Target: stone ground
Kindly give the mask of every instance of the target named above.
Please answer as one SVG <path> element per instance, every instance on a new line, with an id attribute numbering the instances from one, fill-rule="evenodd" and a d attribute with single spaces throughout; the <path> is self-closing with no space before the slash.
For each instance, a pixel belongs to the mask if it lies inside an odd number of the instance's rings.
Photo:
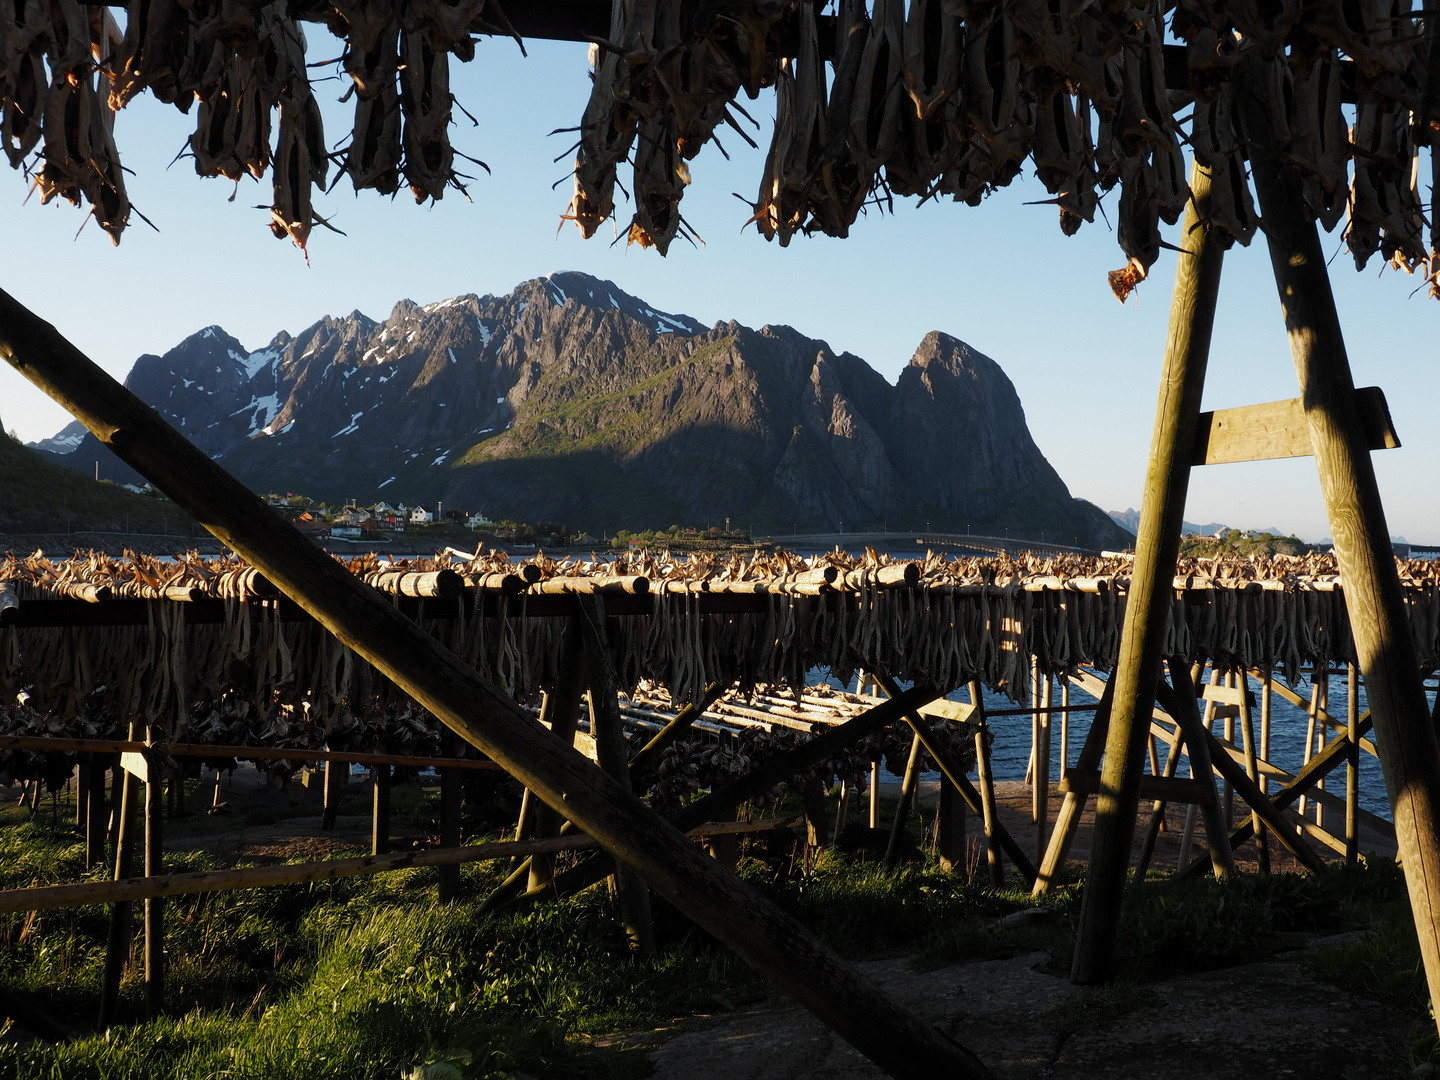
<path id="1" fill-rule="evenodd" d="M 1081 994 L 1068 980 L 1045 971 L 1046 953 L 918 972 L 908 957 L 860 963 L 859 968 L 905 1005 L 976 1053 L 1000 1080 L 1146 1080 L 1174 1075 L 1192 1080 L 1370 1080 L 1411 1075 L 1402 1055 L 1413 1021 L 1374 1001 L 1348 997 L 1315 977 L 1296 954 L 1224 970 L 1175 977 L 1131 989 L 1122 1001 L 1108 1002 L 1098 993 Z M 780 998 L 717 1018 L 684 1023 L 654 1034 L 664 1040 L 652 1054 L 654 1080 L 866 1080 L 885 1075 L 803 1010 Z"/>

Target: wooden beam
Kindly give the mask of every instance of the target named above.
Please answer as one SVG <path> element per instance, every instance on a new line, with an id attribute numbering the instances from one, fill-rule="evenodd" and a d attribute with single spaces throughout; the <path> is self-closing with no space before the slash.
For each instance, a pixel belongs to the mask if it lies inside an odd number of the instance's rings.
<path id="1" fill-rule="evenodd" d="M 1201 413 L 1191 460 L 1192 466 L 1313 456 L 1314 452 L 1302 398 L 1286 400 Z M 1395 431 L 1383 390 L 1377 386 L 1354 389 L 1349 407 L 1359 417 L 1365 449 L 1372 450 L 1399 448 L 1400 442 Z"/>
<path id="2" fill-rule="evenodd" d="M 500 766 L 496 762 L 473 758 L 435 757 L 357 753 L 353 751 L 329 751 L 219 744 L 180 743 L 155 745 L 171 757 L 240 758 L 262 760 L 331 761 L 364 765 L 389 765 L 420 768 L 450 768 L 476 770 L 498 770 Z M 0 735 L 0 749 L 19 749 L 46 752 L 85 752 L 142 756 L 151 747 L 143 741 L 60 738 Z M 131 764 L 143 770 L 143 765 L 132 760 Z"/>
<path id="3" fill-rule="evenodd" d="M 1440 1003 L 1440 751 L 1421 677 L 1421 670 L 1374 469 L 1361 425 L 1353 409 L 1353 378 L 1317 228 L 1304 205 L 1302 181 L 1272 125 L 1280 104 L 1269 98 L 1273 72 L 1252 51 L 1235 70 L 1235 98 L 1244 124 L 1268 247 L 1315 454 L 1316 465 L 1341 574 L 1356 662 L 1364 681 L 1385 780 L 1432 1004 Z"/>
<path id="4" fill-rule="evenodd" d="M 1205 798 L 1213 798 L 1214 787 L 1203 780 L 1168 776 L 1154 776 L 1147 774 L 1142 776 L 1140 786 L 1140 798 L 1146 800 L 1161 800 L 1170 802 L 1201 804 Z M 1100 789 L 1100 771 L 1071 769 L 1061 782 L 1059 790 L 1063 793 L 1073 792 L 1085 796 L 1096 795 Z"/>
<path id="5" fill-rule="evenodd" d="M 579 635 L 588 674 L 591 735 L 596 747 L 596 760 L 603 772 L 628 786 L 628 756 L 618 698 L 618 678 L 608 641 L 603 597 L 597 593 L 577 598 Z M 652 961 L 657 953 L 649 891 L 645 882 L 629 865 L 618 865 L 612 880 L 618 896 L 622 919 L 633 950 L 642 962 Z"/>
<path id="6" fill-rule="evenodd" d="M 1164 632 L 1172 604 L 1174 576 L 1189 478 L 1190 461 L 1203 391 L 1224 249 L 1210 237 L 1210 172 L 1196 163 L 1191 178 L 1192 197 L 1185 208 L 1169 326 L 1131 580 L 1113 682 L 1117 684 L 1105 748 L 1090 859 L 1079 922 L 1071 978 L 1078 983 L 1104 982 L 1112 971 L 1139 804 L 1139 786 L 1156 685 L 1160 678 Z"/>

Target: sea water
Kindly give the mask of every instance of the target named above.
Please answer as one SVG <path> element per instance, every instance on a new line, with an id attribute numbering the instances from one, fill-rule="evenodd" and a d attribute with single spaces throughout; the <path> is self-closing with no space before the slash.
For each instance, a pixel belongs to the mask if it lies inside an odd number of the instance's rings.
<path id="1" fill-rule="evenodd" d="M 997 716 L 988 721 L 994 738 L 992 746 L 992 775 L 996 781 L 1024 781 L 1031 751 L 1031 714 L 1016 716 Z M 1302 769 L 1309 715 L 1272 691 L 1271 710 L 1270 763 L 1294 775 Z M 1359 806 L 1389 821 L 1392 816 L 1378 759 L 1362 750 L 1359 763 Z M 1068 765 L 1074 768 L 1093 720 L 1093 711 L 1079 711 L 1068 714 Z M 1346 677 L 1342 674 L 1330 675 L 1328 714 L 1337 722 L 1346 724 Z M 1062 758 L 1061 737 L 1062 713 L 1051 715 L 1051 780 L 1058 785 Z M 983 692 L 987 712 L 1004 711 L 1028 706 L 1029 702 L 1016 702 L 1002 694 L 987 690 Z M 1257 704 L 1251 710 L 1258 750 L 1261 683 L 1248 675 L 1245 680 Z M 1330 773 L 1326 783 L 1330 793 L 1343 798 L 1345 772 L 1342 764 Z M 1071 706 L 1096 705 L 1096 698 L 1072 684 L 1070 698 Z M 1313 690 L 1310 675 L 1304 675 L 1292 689 L 1308 700 Z M 959 690 L 948 695 L 951 701 L 969 703 L 969 691 Z M 1369 707 L 1362 683 L 1359 694 L 1361 715 Z M 1159 747 L 1162 768 L 1169 745 L 1162 742 Z M 1188 776 L 1188 763 L 1182 759 L 1177 775 Z M 1223 721 L 1216 720 L 1213 730 L 1219 738 L 1223 733 Z M 939 773 L 922 774 L 922 780 L 938 781 Z M 1052 705 L 1060 704 L 1058 686 L 1052 695 Z M 1427 702 L 1433 707 L 1436 692 L 1427 691 Z M 1269 787 L 1273 792 L 1280 784 L 1272 777 Z M 852 677 L 848 690 L 855 692 L 857 680 Z M 1239 746 L 1240 728 L 1236 719 L 1236 739 Z M 1327 733 L 1327 743 L 1336 736 Z"/>

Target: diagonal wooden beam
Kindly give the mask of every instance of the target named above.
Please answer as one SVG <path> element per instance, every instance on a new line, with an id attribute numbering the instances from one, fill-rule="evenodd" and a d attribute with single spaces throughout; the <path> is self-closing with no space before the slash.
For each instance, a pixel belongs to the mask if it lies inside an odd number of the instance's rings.
<path id="1" fill-rule="evenodd" d="M 1315 461 L 1341 575 L 1354 652 L 1374 717 L 1374 730 L 1432 1004 L 1440 1003 L 1440 750 L 1420 674 L 1421 669 L 1373 463 L 1353 404 L 1354 382 L 1318 230 L 1304 203 L 1303 180 L 1288 156 L 1288 137 L 1274 128 L 1282 105 L 1274 97 L 1274 69 L 1253 49 L 1238 63 L 1233 77 L 1235 107 L 1243 121 L 1267 245 L 1315 455 Z"/>
<path id="2" fill-rule="evenodd" d="M 689 843 L 677 829 L 637 802 L 627 780 L 611 777 L 531 719 L 512 700 L 277 515 L 273 509 L 188 442 L 157 413 L 92 362 L 47 323 L 0 290 L 0 356 L 69 411 L 105 444 L 346 643 L 458 734 L 491 757 L 550 806 L 571 819 L 688 916 L 772 980 L 893 1077 L 989 1076 L 975 1056 L 899 1005 L 794 919 Z"/>

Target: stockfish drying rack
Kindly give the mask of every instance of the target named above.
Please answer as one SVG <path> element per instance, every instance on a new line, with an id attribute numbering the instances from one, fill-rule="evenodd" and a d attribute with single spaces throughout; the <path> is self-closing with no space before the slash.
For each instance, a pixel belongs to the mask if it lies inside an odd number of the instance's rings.
<path id="1" fill-rule="evenodd" d="M 271 231 L 304 247 L 316 222 L 311 189 L 347 175 L 354 187 L 434 199 L 461 183 L 450 138 L 449 56 L 470 60 L 476 34 L 591 42 L 593 91 L 577 122 L 573 187 L 566 214 L 588 236 L 614 215 L 619 166 L 632 165 L 630 241 L 662 251 L 685 229 L 680 207 L 696 153 L 722 129 L 748 138 L 741 96 L 775 88 L 777 124 L 748 220 L 782 244 L 801 231 L 844 236 L 862 210 L 905 195 L 977 203 L 1032 162 L 1069 233 L 1094 217 L 1102 194 L 1118 188 L 1117 235 L 1126 263 L 1109 278 L 1121 298 L 1146 277 L 1174 223 L 1177 273 L 1146 487 L 1114 666 L 1080 761 L 1095 776 L 1067 792 L 1056 837 L 1093 791 L 1097 812 L 1072 974 L 1081 983 L 1110 976 L 1142 788 L 1175 779 L 1143 774 L 1157 700 L 1192 753 L 1206 756 L 1281 842 L 1291 830 L 1273 799 L 1202 729 L 1196 672 L 1177 651 L 1175 570 L 1191 466 L 1313 454 L 1330 521 L 1357 684 L 1363 678 L 1433 1000 L 1440 993 L 1440 752 L 1422 678 L 1428 644 L 1415 636 L 1412 604 L 1393 557 L 1369 451 L 1397 445 L 1380 392 L 1355 389 L 1316 225 L 1339 225 L 1358 268 L 1377 254 L 1440 291 L 1440 183 L 1431 183 L 1428 248 L 1418 175 L 1440 171 L 1440 17 L 1410 0 L 1134 3 L 1087 0 L 836 0 L 528 0 L 293 0 L 265 5 L 239 0 L 133 4 L 123 31 L 104 6 L 22 0 L 0 6 L 0 143 L 42 194 L 84 205 L 115 239 L 132 216 L 114 137 L 113 112 L 143 91 L 197 115 L 189 150 L 201 175 L 272 177 Z M 627 924 L 642 938 L 647 882 L 894 1076 L 988 1076 L 974 1055 L 925 1026 L 702 852 L 633 794 L 616 696 L 619 654 L 608 640 L 610 593 L 574 595 L 572 660 L 556 676 L 572 682 L 582 655 L 596 714 L 596 762 L 557 739 L 502 687 L 454 654 L 427 624 L 321 553 L 22 305 L 0 293 L 0 353 L 383 676 L 620 861 L 616 881 Z M 1301 392 L 1296 400 L 1199 413 L 1224 253 L 1261 234 L 1269 251 Z M 337 34 L 356 112 L 351 139 L 331 156 L 308 74 L 303 22 Z M 919 684 L 904 692 L 879 668 L 891 697 L 865 715 L 906 722 L 969 802 L 970 792 L 917 708 L 948 690 Z M 1364 739 L 1357 710 L 1315 760 L 1352 765 Z M 1222 821 L 1207 818 L 1216 874 L 1232 872 Z M 1036 877 L 1042 888 L 1057 850 L 1053 839 Z M 795 589 L 794 605 L 832 603 Z"/>

